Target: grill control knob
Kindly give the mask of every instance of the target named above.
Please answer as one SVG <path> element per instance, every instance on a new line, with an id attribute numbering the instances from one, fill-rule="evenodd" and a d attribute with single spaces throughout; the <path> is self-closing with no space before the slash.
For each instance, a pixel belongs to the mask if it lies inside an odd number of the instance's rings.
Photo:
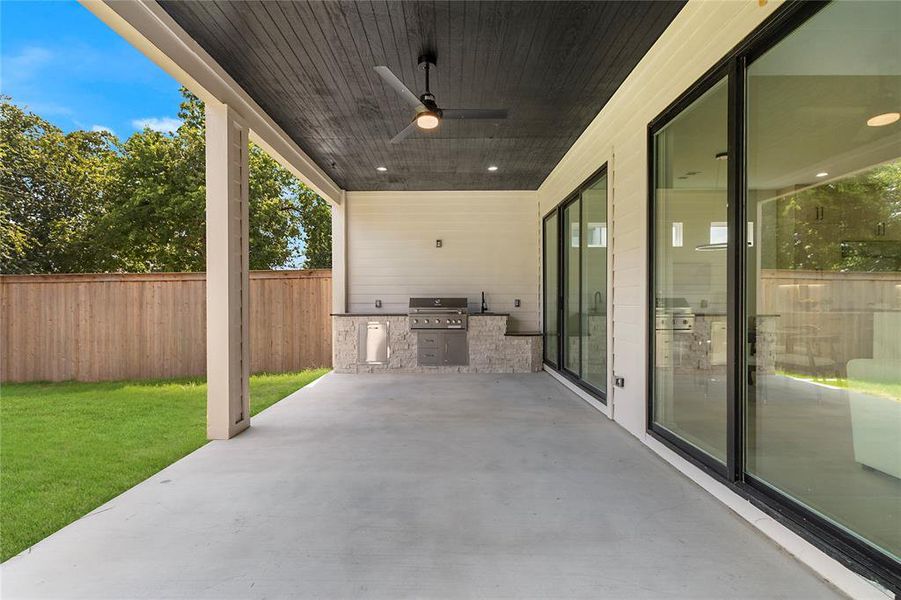
<path id="1" fill-rule="evenodd" d="M 414 324 L 419 322 L 418 321 L 418 320 L 414 318 L 413 321 Z"/>
<path id="2" fill-rule="evenodd" d="M 446 324 L 452 323 L 451 322 L 450 320 L 446 320 Z"/>

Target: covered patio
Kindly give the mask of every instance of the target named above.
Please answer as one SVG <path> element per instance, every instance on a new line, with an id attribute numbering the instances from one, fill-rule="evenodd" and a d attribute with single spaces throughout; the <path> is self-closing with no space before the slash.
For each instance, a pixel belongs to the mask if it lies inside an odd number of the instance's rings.
<path id="1" fill-rule="evenodd" d="M 3 595 L 9 598 L 150 598 L 397 597 L 788 598 L 837 598 L 841 595 L 762 534 L 551 377 L 545 373 L 508 375 L 328 375 L 254 418 L 254 427 L 233 440 L 212 442 L 3 565 Z"/>
<path id="2" fill-rule="evenodd" d="M 846 3 L 714 2 L 203 2 L 82 0 L 86 7 L 204 101 L 206 109 L 207 433 L 211 443 L 4 565 L 4 594 L 14 597 L 539 597 L 826 598 L 838 593 L 883 599 L 898 589 L 894 536 L 881 546 L 861 536 L 875 514 L 897 529 L 898 477 L 875 473 L 844 447 L 845 472 L 864 470 L 891 511 L 875 512 L 870 497 L 846 499 L 847 481 L 839 477 L 825 494 L 836 514 L 816 513 L 816 498 L 788 498 L 779 484 L 747 469 L 754 379 L 742 372 L 750 346 L 763 376 L 775 374 L 774 326 L 763 318 L 759 337 L 746 332 L 739 276 L 754 273 L 763 216 L 745 217 L 747 171 L 744 86 L 756 60 L 783 41 L 799 56 L 795 86 L 816 96 L 796 98 L 801 121 L 777 104 L 759 113 L 778 117 L 771 130 L 797 120 L 819 136 L 853 139 L 822 124 L 849 108 L 801 83 L 815 72 L 837 90 L 860 89 L 864 98 L 851 98 L 850 126 L 875 154 L 841 173 L 897 159 L 896 107 L 862 106 L 896 82 L 896 68 L 892 4 L 870 6 L 874 16 Z M 252 140 L 331 204 L 333 365 L 335 372 L 250 421 L 249 405 L 248 145 Z M 846 150 L 811 143 L 810 157 L 777 138 L 759 149 L 782 169 L 781 152 L 806 161 L 784 177 L 765 180 L 767 193 L 806 188 L 840 170 L 823 165 Z M 870 68 L 854 64 L 826 74 L 806 35 L 844 58 L 845 39 L 860 39 L 860 57 L 869 56 L 872 24 L 879 24 L 887 74 L 856 88 L 842 79 Z M 792 452 L 811 460 L 789 474 L 820 474 L 817 449 L 790 436 L 772 464 Z M 654 225 L 660 199 L 681 194 L 687 208 Z M 760 60 L 762 81 L 783 80 L 782 65 Z M 678 427 L 699 423 L 716 442 L 706 445 Z M 673 268 L 658 277 L 655 244 L 666 249 Z M 890 431 L 873 437 L 877 458 L 898 438 Z M 452 306 L 458 311 L 438 319 L 412 310 Z M 697 403 L 699 411 L 664 422 L 672 410 Z M 898 295 L 886 298 L 884 312 L 899 312 Z M 882 257 L 869 240 L 854 252 Z M 660 287 L 672 278 L 689 290 Z M 680 392 L 675 375 L 695 386 Z"/>

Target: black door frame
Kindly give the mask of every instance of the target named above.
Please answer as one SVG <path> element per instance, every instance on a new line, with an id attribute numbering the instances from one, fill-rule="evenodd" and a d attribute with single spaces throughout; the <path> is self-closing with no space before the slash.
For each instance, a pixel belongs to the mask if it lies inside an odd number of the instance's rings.
<path id="1" fill-rule="evenodd" d="M 543 342 L 542 355 L 543 363 L 557 371 L 560 360 L 560 348 L 561 344 L 559 332 L 560 326 L 561 298 L 561 292 L 559 284 L 561 266 L 560 245 L 560 225 L 558 212 L 556 208 L 542 218 L 542 338 Z M 546 283 L 547 279 L 547 224 L 551 218 L 556 218 L 557 242 L 556 270 L 557 278 L 555 293 L 557 297 L 556 301 L 557 323 L 556 346 L 553 350 L 554 361 L 548 360 L 547 345 L 548 304 L 547 299 L 548 291 Z"/>
<path id="2" fill-rule="evenodd" d="M 648 256 L 647 332 L 648 360 L 646 377 L 647 417 L 648 433 L 731 488 L 735 492 L 852 570 L 887 587 L 897 594 L 901 594 L 901 577 L 898 563 L 885 554 L 744 470 L 746 387 L 743 382 L 747 374 L 744 342 L 747 334 L 745 314 L 747 231 L 746 221 L 745 108 L 745 78 L 748 65 L 778 43 L 829 3 L 823 1 L 809 2 L 789 1 L 778 9 L 759 27 L 743 40 L 650 123 L 647 130 L 648 190 Z M 654 135 L 724 77 L 728 78 L 728 165 L 727 188 L 729 244 L 727 248 L 727 447 L 727 459 L 725 465 L 654 423 L 655 280 L 654 269 L 655 247 L 655 184 Z"/>
<path id="3" fill-rule="evenodd" d="M 558 228 L 557 285 L 558 298 L 557 307 L 558 316 L 557 323 L 557 334 L 558 346 L 556 350 L 556 365 L 544 357 L 544 364 L 596 398 L 603 404 L 607 405 L 607 394 L 582 378 L 582 354 L 580 346 L 579 359 L 579 372 L 574 372 L 566 368 L 564 364 L 563 336 L 565 315 L 564 254 L 569 234 L 564 224 L 564 209 L 580 198 L 583 191 L 607 175 L 607 163 L 605 163 L 582 182 L 559 203 L 542 217 L 542 253 L 546 248 L 545 224 L 550 217 L 556 215 Z M 580 201 L 579 209 L 580 241 L 578 262 L 580 271 L 579 284 L 579 324 L 581 336 L 582 303 L 583 299 L 581 270 L 582 264 L 582 248 L 581 231 L 584 207 Z M 543 290 L 544 312 L 545 317 L 542 326 L 546 328 L 546 298 L 547 290 L 545 285 Z M 609 178 L 607 184 L 607 207 L 609 224 Z M 543 261 L 542 282 L 546 275 L 546 266 Z M 609 289 L 609 268 L 606 277 Z M 609 348 L 604 345 L 609 359 Z M 547 336 L 542 331 L 544 340 Z M 608 359 L 607 364 L 609 369 L 610 362 Z"/>

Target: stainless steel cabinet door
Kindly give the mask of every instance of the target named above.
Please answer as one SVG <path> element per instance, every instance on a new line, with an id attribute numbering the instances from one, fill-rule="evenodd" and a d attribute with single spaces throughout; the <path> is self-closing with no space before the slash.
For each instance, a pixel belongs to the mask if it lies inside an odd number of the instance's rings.
<path id="1" fill-rule="evenodd" d="M 449 365 L 468 365 L 468 351 L 467 336 L 465 332 L 457 333 L 448 332 L 444 336 L 445 343 L 444 352 L 444 364 Z"/>

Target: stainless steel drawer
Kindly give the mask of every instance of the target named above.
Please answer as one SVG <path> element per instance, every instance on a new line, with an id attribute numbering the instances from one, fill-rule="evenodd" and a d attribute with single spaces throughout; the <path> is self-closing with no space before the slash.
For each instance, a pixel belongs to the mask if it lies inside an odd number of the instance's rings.
<path id="1" fill-rule="evenodd" d="M 443 360 L 443 348 L 427 348 L 419 347 L 417 351 L 418 364 L 424 366 L 436 366 L 442 364 Z"/>
<path id="2" fill-rule="evenodd" d="M 417 343 L 419 348 L 439 348 L 444 342 L 444 333 L 417 333 Z"/>

